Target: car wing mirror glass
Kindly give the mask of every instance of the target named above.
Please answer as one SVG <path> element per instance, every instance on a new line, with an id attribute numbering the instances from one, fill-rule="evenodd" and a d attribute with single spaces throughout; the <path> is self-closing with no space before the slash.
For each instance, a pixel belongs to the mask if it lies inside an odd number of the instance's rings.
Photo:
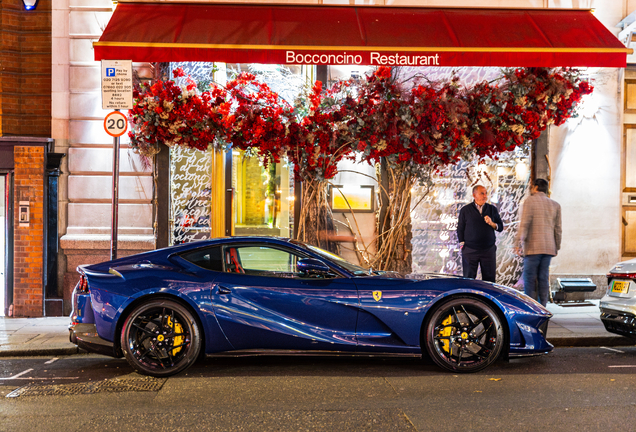
<path id="1" fill-rule="evenodd" d="M 298 260 L 297 265 L 298 271 L 304 273 L 312 275 L 331 276 L 332 274 L 330 268 L 318 259 L 310 258 L 305 258 Z"/>

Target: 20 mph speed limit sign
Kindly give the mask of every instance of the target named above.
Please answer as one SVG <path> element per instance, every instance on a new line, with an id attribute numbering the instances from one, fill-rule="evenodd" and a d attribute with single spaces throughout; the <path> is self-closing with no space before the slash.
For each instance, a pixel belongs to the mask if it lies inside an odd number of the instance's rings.
<path id="1" fill-rule="evenodd" d="M 118 137 L 122 135 L 126 132 L 128 124 L 127 123 L 127 119 L 125 115 L 118 111 L 113 111 L 108 114 L 105 118 L 104 123 L 105 132 L 114 137 Z"/>

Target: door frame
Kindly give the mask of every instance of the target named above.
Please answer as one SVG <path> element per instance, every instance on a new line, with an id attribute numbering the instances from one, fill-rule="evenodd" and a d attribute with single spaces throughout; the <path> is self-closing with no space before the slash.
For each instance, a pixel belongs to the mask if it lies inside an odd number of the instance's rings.
<path id="1" fill-rule="evenodd" d="M 4 262 L 5 266 L 5 272 L 4 276 L 5 280 L 4 291 L 4 315 L 9 317 L 9 309 L 13 302 L 13 265 L 14 259 L 13 255 L 14 247 L 14 231 L 13 184 L 13 172 L 8 170 L 0 170 L 0 175 L 5 176 L 5 189 L 2 197 L 5 201 L 6 208 L 5 238 L 5 242 L 4 246 L 5 250 Z"/>

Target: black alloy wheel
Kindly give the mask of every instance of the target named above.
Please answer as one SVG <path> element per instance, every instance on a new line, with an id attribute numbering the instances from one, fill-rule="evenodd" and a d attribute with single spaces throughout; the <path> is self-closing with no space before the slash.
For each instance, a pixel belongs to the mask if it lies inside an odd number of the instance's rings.
<path id="1" fill-rule="evenodd" d="M 195 319 L 187 308 L 176 302 L 165 299 L 158 299 L 146 302 L 135 308 L 126 319 L 122 329 L 121 338 L 121 346 L 126 359 L 135 370 L 143 374 L 158 377 L 164 377 L 176 374 L 191 366 L 197 359 L 201 346 L 201 337 L 199 327 Z"/>
<path id="2" fill-rule="evenodd" d="M 433 361 L 442 368 L 455 372 L 474 372 L 484 369 L 496 361 L 501 354 L 504 346 L 505 340 L 504 330 L 499 316 L 493 308 L 484 301 L 471 297 L 453 297 L 435 308 L 425 327 L 425 343 L 427 352 Z"/>

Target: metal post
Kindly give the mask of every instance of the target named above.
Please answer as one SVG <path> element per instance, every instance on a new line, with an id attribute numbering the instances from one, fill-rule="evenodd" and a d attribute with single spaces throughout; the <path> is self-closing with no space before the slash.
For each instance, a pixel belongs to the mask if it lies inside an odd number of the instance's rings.
<path id="1" fill-rule="evenodd" d="M 232 186 L 232 181 L 233 161 L 232 148 L 226 149 L 225 158 L 225 164 L 224 168 L 225 172 L 224 182 L 225 190 L 225 236 L 229 237 L 233 236 L 233 211 L 234 189 Z"/>
<path id="2" fill-rule="evenodd" d="M 165 145 L 161 145 L 161 151 L 155 156 L 156 196 L 156 207 L 155 236 L 156 240 L 155 247 L 158 249 L 168 247 L 171 239 L 170 230 L 175 228 L 170 220 L 172 216 L 170 208 L 170 148 Z"/>
<path id="3" fill-rule="evenodd" d="M 117 241 L 118 219 L 118 194 L 119 172 L 119 159 L 120 137 L 114 137 L 113 144 L 113 163 L 112 186 L 112 207 L 111 230 L 111 240 L 110 259 L 113 260 L 117 259 Z M 115 110 L 119 112 L 119 109 Z"/>

